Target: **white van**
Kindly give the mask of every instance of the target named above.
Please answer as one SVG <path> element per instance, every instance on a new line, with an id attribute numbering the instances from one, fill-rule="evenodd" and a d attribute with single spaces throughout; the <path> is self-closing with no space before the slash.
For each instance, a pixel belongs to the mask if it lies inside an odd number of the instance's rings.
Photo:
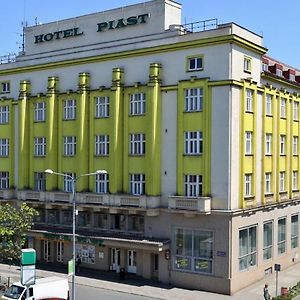
<path id="1" fill-rule="evenodd" d="M 58 300 L 69 300 L 69 287 L 68 280 L 64 278 L 54 276 L 46 278 L 36 279 L 36 284 L 29 286 L 29 296 L 28 300 L 49 300 L 53 299 Z M 14 282 L 9 288 L 2 297 L 1 299 L 5 299 L 9 300 L 13 299 L 18 300 L 25 300 L 26 298 L 27 287 L 22 285 L 21 282 Z"/>

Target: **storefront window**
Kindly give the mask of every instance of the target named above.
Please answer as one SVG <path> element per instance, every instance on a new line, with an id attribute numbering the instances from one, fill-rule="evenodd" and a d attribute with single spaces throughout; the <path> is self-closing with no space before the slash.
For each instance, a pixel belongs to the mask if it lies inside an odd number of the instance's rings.
<path id="1" fill-rule="evenodd" d="M 95 263 L 95 246 L 90 245 L 76 244 L 76 257 L 80 257 L 82 262 L 82 263 L 93 264 Z"/>
<path id="2" fill-rule="evenodd" d="M 257 226 L 253 226 L 248 228 L 242 229 L 239 232 L 239 270 L 249 269 L 248 268 L 254 265 L 256 265 L 256 257 L 257 253 L 256 242 L 256 234 Z"/>

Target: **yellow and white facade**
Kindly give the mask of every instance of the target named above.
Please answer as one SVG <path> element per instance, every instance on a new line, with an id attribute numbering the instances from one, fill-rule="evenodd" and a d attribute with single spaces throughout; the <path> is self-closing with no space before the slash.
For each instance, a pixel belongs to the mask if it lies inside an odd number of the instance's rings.
<path id="1" fill-rule="evenodd" d="M 40 212 L 28 237 L 28 246 L 36 248 L 38 260 L 54 264 L 66 264 L 71 257 L 72 185 L 65 177 L 45 175 L 45 169 L 76 176 L 104 169 L 108 174 L 78 178 L 76 203 L 78 211 L 76 252 L 81 256 L 83 267 L 118 272 L 123 266 L 127 272 L 179 286 L 230 294 L 274 272 L 274 263 L 280 263 L 283 269 L 299 261 L 300 162 L 299 135 L 300 72 L 268 57 L 261 37 L 233 23 L 217 25 L 213 29 L 194 32 L 181 25 L 181 5 L 171 0 L 154 0 L 113 10 L 26 28 L 26 51 L 16 57 L 16 61 L 0 65 L 0 198 L 4 201 L 27 202 Z"/>

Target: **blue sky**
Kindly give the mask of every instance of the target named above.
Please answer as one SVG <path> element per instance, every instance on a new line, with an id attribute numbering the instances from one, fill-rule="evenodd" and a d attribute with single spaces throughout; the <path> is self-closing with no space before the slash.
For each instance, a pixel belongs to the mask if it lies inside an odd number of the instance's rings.
<path id="1" fill-rule="evenodd" d="M 264 36 L 264 46 L 269 49 L 268 54 L 272 57 L 296 68 L 300 69 L 300 41 L 299 26 L 296 21 L 299 20 L 300 0 L 277 1 L 271 0 L 253 0 L 249 1 L 233 0 L 217 0 L 213 1 L 195 0 L 182 0 L 177 2 L 183 3 L 183 23 L 195 22 L 213 18 L 217 18 L 219 23 L 235 22 L 242 26 L 259 34 Z M 1 8 L 0 29 L 1 44 L 0 42 L 0 55 L 5 55 L 14 52 L 18 52 L 21 41 L 21 21 L 26 20 L 29 25 L 34 25 L 36 16 L 39 22 L 44 23 L 82 15 L 142 2 L 144 0 L 84 0 L 11 0 L 6 2 Z"/>

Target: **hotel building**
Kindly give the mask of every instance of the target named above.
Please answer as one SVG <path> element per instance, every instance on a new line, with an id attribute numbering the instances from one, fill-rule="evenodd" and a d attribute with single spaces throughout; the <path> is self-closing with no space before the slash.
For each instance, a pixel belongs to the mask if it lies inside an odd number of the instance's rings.
<path id="1" fill-rule="evenodd" d="M 25 28 L 25 50 L 10 61 L 1 60 L 0 71 L 0 200 L 6 202 L 27 203 L 38 210 L 39 214 L 28 237 L 28 246 L 37 249 L 37 260 L 52 264 L 67 264 L 72 255 L 72 181 L 63 176 L 45 175 L 44 170 L 49 169 L 76 177 L 102 169 L 108 173 L 78 178 L 77 183 L 76 207 L 78 211 L 76 229 L 76 251 L 81 257 L 83 267 L 118 272 L 123 267 L 129 273 L 181 287 L 231 294 L 248 285 L 273 273 L 275 262 L 284 269 L 299 261 L 300 159 L 299 136 L 300 71 L 268 56 L 262 37 L 234 23 L 220 24 L 213 20 L 181 25 L 181 4 L 168 0 L 154 0 L 139 4 Z"/>

